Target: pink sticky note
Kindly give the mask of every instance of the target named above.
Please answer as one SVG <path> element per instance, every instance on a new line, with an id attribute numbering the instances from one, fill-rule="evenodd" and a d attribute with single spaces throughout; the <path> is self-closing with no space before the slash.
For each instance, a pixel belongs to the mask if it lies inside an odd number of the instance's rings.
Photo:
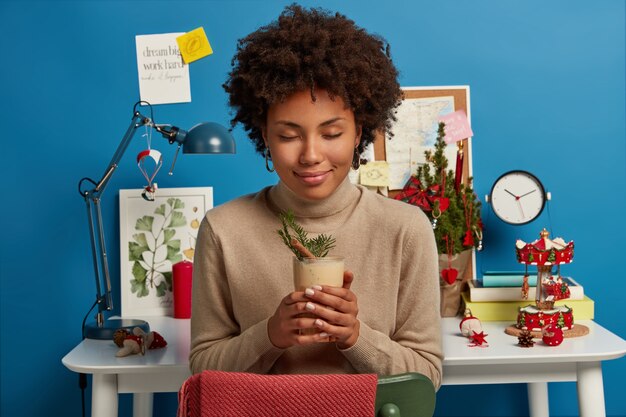
<path id="1" fill-rule="evenodd" d="M 451 144 L 470 137 L 474 136 L 465 113 L 463 110 L 459 110 L 439 117 L 439 121 L 445 123 L 445 135 L 444 139 L 447 144 Z"/>

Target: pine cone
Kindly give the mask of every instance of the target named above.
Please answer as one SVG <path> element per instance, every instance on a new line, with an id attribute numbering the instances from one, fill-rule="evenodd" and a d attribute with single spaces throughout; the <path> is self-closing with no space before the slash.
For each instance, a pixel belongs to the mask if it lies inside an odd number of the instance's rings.
<path id="1" fill-rule="evenodd" d="M 519 336 L 518 337 L 518 344 L 522 347 L 533 347 L 534 344 L 533 337 L 530 331 L 526 330 L 522 330 Z"/>
<path id="2" fill-rule="evenodd" d="M 113 339 L 114 343 L 119 347 L 123 347 L 123 343 L 127 336 L 130 335 L 130 332 L 124 329 L 118 329 L 114 332 Z"/>

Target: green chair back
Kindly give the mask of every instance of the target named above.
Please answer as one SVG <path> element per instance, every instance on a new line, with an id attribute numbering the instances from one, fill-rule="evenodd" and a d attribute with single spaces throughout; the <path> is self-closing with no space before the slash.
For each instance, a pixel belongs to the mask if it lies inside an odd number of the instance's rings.
<path id="1" fill-rule="evenodd" d="M 375 404 L 375 417 L 432 417 L 434 412 L 436 400 L 436 393 L 433 385 L 430 379 L 423 375 L 418 373 L 405 373 L 391 376 L 379 377 L 378 381 Z"/>

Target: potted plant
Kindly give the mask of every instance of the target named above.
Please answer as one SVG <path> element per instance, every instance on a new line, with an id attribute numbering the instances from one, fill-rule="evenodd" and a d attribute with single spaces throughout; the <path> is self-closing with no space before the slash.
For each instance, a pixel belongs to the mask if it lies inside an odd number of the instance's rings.
<path id="1" fill-rule="evenodd" d="M 465 182 L 461 181 L 463 150 L 460 142 L 456 170 L 448 169 L 448 161 L 445 155 L 446 144 L 445 139 L 445 123 L 439 123 L 434 151 L 429 150 L 425 151 L 426 163 L 418 168 L 416 174 L 411 177 L 402 191 L 395 198 L 421 207 L 430 220 L 433 227 L 439 255 L 439 262 L 441 293 L 441 316 L 456 316 L 460 311 L 461 299 L 460 294 L 465 288 L 470 277 L 466 272 L 473 248 L 482 249 L 482 224 L 480 216 L 480 202 L 472 188 L 472 178 L 468 178 Z"/>

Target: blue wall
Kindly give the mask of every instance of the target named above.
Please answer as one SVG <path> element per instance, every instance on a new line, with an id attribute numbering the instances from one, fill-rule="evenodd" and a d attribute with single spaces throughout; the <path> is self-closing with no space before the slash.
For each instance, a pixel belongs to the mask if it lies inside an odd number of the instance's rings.
<path id="1" fill-rule="evenodd" d="M 287 1 L 110 1 L 0 2 L 0 54 L 0 118 L 2 131 L 0 228 L 1 320 L 1 415 L 80 415 L 80 398 L 76 375 L 63 367 L 60 359 L 80 341 L 81 320 L 92 302 L 94 289 L 84 205 L 77 192 L 77 181 L 84 176 L 100 177 L 129 122 L 138 93 L 134 35 L 185 31 L 203 26 L 216 53 L 190 66 L 193 103 L 155 106 L 156 120 L 188 127 L 203 119 L 227 123 L 226 97 L 221 87 L 238 39 L 278 15 Z M 384 35 L 392 44 L 392 53 L 401 72 L 402 86 L 470 85 L 473 129 L 475 133 L 473 160 L 476 192 L 482 197 L 501 173 L 516 168 L 535 172 L 553 194 L 550 212 L 526 227 L 506 226 L 484 209 L 486 250 L 479 255 L 479 269 L 515 269 L 512 246 L 515 239 L 533 240 L 544 225 L 555 233 L 576 242 L 575 262 L 566 268 L 596 301 L 596 320 L 626 339 L 622 305 L 626 286 L 622 277 L 626 168 L 625 113 L 625 7 L 623 1 L 428 1 L 304 1 L 344 12 L 367 29 Z M 180 157 L 174 176 L 159 175 L 159 187 L 214 186 L 216 205 L 274 182 L 239 128 L 235 131 L 239 150 L 235 156 Z M 436 415 L 509 416 L 528 414 L 523 384 L 468 388 L 447 387 L 441 388 Z M 141 187 L 143 183 L 132 158 L 143 146 L 136 140 L 110 184 L 103 202 L 112 271 L 119 270 L 117 189 Z M 626 363 L 624 359 L 603 364 L 607 415 L 626 415 L 622 389 Z M 574 383 L 550 384 L 551 416 L 577 415 Z M 176 399 L 174 394 L 158 394 L 155 416 L 175 415 Z M 131 416 L 130 396 L 125 395 L 120 406 L 122 416 Z M 159 147 L 170 161 L 175 148 L 163 145 Z"/>

